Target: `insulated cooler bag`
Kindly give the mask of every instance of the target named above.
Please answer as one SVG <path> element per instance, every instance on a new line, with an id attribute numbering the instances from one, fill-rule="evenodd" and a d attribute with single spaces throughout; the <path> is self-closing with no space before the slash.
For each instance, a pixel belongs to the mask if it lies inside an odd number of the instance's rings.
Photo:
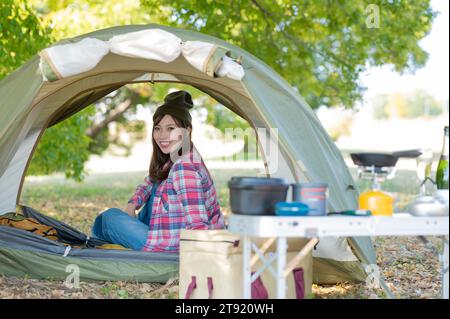
<path id="1" fill-rule="evenodd" d="M 240 237 L 225 230 L 182 230 L 180 236 L 179 299 L 243 299 L 243 267 L 242 244 Z M 286 298 L 293 299 L 305 299 L 312 291 L 312 255 L 310 251 L 297 265 L 286 279 L 287 291 Z M 253 282 L 251 290 L 253 299 L 276 298 L 276 280 L 267 267 L 262 274 Z M 288 240 L 287 262 L 295 256 L 303 247 L 307 243 L 306 239 L 293 238 Z M 264 255 L 266 260 L 276 247 L 274 242 Z M 259 238 L 252 240 L 260 247 L 266 239 Z M 255 272 L 263 263 L 259 259 L 251 271 Z M 271 266 L 276 271 L 276 261 Z"/>

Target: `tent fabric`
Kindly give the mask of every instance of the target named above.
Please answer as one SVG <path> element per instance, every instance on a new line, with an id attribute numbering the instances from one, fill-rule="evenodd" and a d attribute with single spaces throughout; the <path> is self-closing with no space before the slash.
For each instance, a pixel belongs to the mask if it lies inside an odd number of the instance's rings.
<path id="1" fill-rule="evenodd" d="M 123 258 L 117 258 L 109 260 L 94 258 L 67 257 L 50 253 L 38 252 L 12 248 L 5 246 L 0 246 L 0 273 L 6 276 L 11 276 L 22 277 L 27 276 L 38 279 L 42 279 L 65 280 L 70 273 L 67 266 L 76 265 L 80 271 L 80 280 L 87 281 L 125 281 L 154 282 L 163 283 L 172 278 L 178 276 L 178 262 L 174 263 L 161 263 L 137 262 Z"/>
<path id="2" fill-rule="evenodd" d="M 232 54 L 227 50 L 214 44 L 200 41 L 188 41 L 184 42 L 179 38 L 171 33 L 160 29 L 150 29 L 114 36 L 108 41 L 103 41 L 93 38 L 85 38 L 78 42 L 53 46 L 43 50 L 39 54 L 41 58 L 40 67 L 44 81 L 54 81 L 88 71 L 94 68 L 108 52 L 128 57 L 148 59 L 168 63 L 172 62 L 182 54 L 190 64 L 200 71 L 210 76 L 226 76 L 235 80 L 241 80 L 244 75 L 243 67 L 225 54 Z"/>
<path id="3" fill-rule="evenodd" d="M 320 249 L 313 250 L 313 256 L 317 258 L 323 257 L 326 258 L 333 256 L 333 259 L 337 261 L 348 262 L 354 262 L 358 260 L 351 250 L 347 242 L 344 238 L 336 237 L 325 237 L 320 239 Z M 334 253 L 339 251 L 339 254 Z"/>
<path id="4" fill-rule="evenodd" d="M 210 36 L 191 31 L 156 25 L 117 26 L 59 42 L 52 47 L 79 43 L 84 39 L 95 39 L 107 43 L 114 37 L 126 37 L 137 32 L 160 30 L 167 32 L 180 39 L 184 45 L 192 41 L 208 43 L 240 57 L 245 75 L 239 81 L 229 77 L 213 77 L 192 65 L 183 54 L 168 63 L 150 59 L 125 56 L 109 52 L 90 70 L 51 82 L 45 82 L 40 66 L 41 60 L 39 55 L 0 82 L 0 93 L 3 97 L 0 106 L 0 214 L 13 211 L 20 200 L 20 193 L 27 166 L 42 133 L 49 125 L 53 125 L 73 114 L 108 92 L 128 83 L 168 81 L 192 85 L 215 99 L 246 120 L 257 134 L 266 168 L 265 176 L 284 177 L 288 182 L 328 182 L 329 190 L 328 210 L 339 211 L 357 207 L 357 191 L 353 180 L 340 152 L 331 139 L 312 110 L 298 92 L 263 62 L 240 48 Z M 370 238 L 347 238 L 324 239 L 318 244 L 316 252 L 318 258 L 343 264 L 349 263 L 362 269 L 361 261 L 366 264 L 376 263 L 375 254 Z M 341 257 L 349 253 L 349 245 L 359 261 Z M 336 250 L 324 248 L 328 240 L 335 241 Z M 353 267 L 346 267 L 350 278 L 354 272 Z M 279 138 L 278 148 L 273 148 L 275 136 Z"/>
<path id="5" fill-rule="evenodd" d="M 90 248 L 82 248 L 74 246 L 68 246 L 60 242 L 51 240 L 24 230 L 19 229 L 6 226 L 0 226 L 0 246 L 33 252 L 49 253 L 61 256 L 69 256 L 83 258 L 92 258 L 104 260 L 117 260 L 141 262 L 145 262 L 155 264 L 163 263 L 172 264 L 177 264 L 179 260 L 178 254 L 174 254 L 155 252 L 145 252 L 129 250 L 108 249 Z"/>
<path id="6" fill-rule="evenodd" d="M 323 284 L 334 284 L 340 282 L 357 282 L 359 283 L 364 282 L 367 276 L 364 270 L 360 267 L 359 263 L 350 261 L 341 261 L 331 260 L 328 258 L 322 258 L 314 257 L 313 262 L 313 282 Z"/>

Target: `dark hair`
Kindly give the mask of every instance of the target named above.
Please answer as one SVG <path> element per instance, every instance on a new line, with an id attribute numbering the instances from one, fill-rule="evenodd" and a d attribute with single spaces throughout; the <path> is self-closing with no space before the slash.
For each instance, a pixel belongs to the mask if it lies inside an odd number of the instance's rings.
<path id="1" fill-rule="evenodd" d="M 167 178 L 170 170 L 173 164 L 170 158 L 170 154 L 164 154 L 160 149 L 155 140 L 153 136 L 154 128 L 162 119 L 166 114 L 162 114 L 154 119 L 152 134 L 151 138 L 152 140 L 153 149 L 152 156 L 149 168 L 149 175 L 151 181 L 159 183 Z M 174 116 L 172 117 L 178 127 L 187 129 L 189 126 L 191 129 L 191 134 L 189 135 L 190 143 L 190 150 L 194 149 L 193 148 L 192 137 L 192 124 L 187 121 L 180 120 Z M 180 156 L 182 155 L 182 149 L 181 146 L 177 154 Z M 168 163 L 169 163 L 165 168 L 164 166 Z"/>

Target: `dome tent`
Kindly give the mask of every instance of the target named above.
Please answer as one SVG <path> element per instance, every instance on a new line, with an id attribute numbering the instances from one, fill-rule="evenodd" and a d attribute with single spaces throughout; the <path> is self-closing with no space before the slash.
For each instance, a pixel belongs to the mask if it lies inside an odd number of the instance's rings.
<path id="1" fill-rule="evenodd" d="M 13 212 L 18 204 L 27 167 L 37 144 L 45 129 L 62 121 L 109 93 L 128 83 L 149 82 L 168 82 L 188 84 L 204 92 L 249 122 L 258 135 L 258 141 L 279 138 L 275 155 L 262 145 L 262 152 L 268 177 L 284 177 L 289 182 L 320 181 L 329 183 L 329 210 L 339 211 L 357 207 L 357 194 L 352 177 L 340 153 L 305 100 L 285 81 L 263 62 L 242 49 L 210 36 L 191 31 L 156 25 L 117 26 L 59 42 L 45 50 L 0 82 L 0 155 L 0 214 Z M 44 242 L 39 245 L 25 245 L 22 237 L 0 226 L 0 274 L 26 274 L 43 277 L 33 265 L 40 258 L 53 261 L 45 274 L 66 277 L 64 269 L 72 257 L 92 271 L 80 274 L 85 279 L 117 279 L 130 274 L 122 268 L 127 262 L 127 257 L 110 256 L 105 251 L 102 258 L 92 252 L 66 251 L 65 247 L 56 247 L 46 250 Z M 316 282 L 329 283 L 341 281 L 365 280 L 364 264 L 375 264 L 375 253 L 370 238 L 323 238 L 314 252 L 314 278 Z M 141 276 L 141 280 L 156 280 L 169 275 L 168 266 L 174 273 L 174 260 L 161 261 L 162 266 L 149 277 Z M 138 252 L 121 252 L 121 256 L 129 254 L 137 262 L 143 262 Z M 103 275 L 95 274 L 96 262 L 103 262 Z M 116 265 L 105 266 L 112 259 Z M 271 128 L 277 128 L 277 134 L 272 134 Z M 55 252 L 62 250 L 65 257 Z M 234 60 L 241 59 L 241 65 Z"/>

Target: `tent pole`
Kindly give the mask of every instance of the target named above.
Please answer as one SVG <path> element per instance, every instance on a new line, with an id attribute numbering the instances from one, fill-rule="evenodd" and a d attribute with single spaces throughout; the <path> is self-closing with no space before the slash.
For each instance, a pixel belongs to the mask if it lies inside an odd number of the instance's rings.
<path id="1" fill-rule="evenodd" d="M 390 299 L 396 299 L 395 295 L 391 292 L 384 279 L 382 278 L 380 278 L 379 281 L 381 287 L 388 297 Z"/>

